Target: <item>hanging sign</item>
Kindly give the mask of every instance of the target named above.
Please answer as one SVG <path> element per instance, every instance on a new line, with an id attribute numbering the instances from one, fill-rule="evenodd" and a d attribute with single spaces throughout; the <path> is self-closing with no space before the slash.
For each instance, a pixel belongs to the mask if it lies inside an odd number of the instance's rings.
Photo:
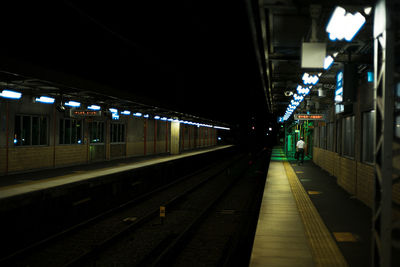
<path id="1" fill-rule="evenodd" d="M 79 110 L 71 109 L 70 112 L 70 117 L 100 117 L 101 115 L 101 111 L 87 110 Z"/>
<path id="2" fill-rule="evenodd" d="M 294 114 L 294 119 L 297 120 L 320 120 L 324 121 L 325 119 L 325 115 L 323 114 Z"/>

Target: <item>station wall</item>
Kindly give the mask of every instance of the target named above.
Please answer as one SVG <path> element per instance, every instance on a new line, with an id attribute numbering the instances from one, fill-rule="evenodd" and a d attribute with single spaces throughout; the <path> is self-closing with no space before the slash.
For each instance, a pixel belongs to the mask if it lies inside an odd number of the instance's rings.
<path id="1" fill-rule="evenodd" d="M 53 104 L 33 103 L 32 98 L 24 97 L 17 101 L 11 100 L 0 100 L 0 175 L 42 169 L 76 165 L 109 160 L 149 155 L 171 153 L 171 140 L 176 140 L 178 145 L 175 154 L 188 150 L 216 145 L 217 130 L 212 128 L 181 124 L 177 131 L 171 131 L 171 122 L 137 117 L 120 115 L 120 120 L 114 120 L 106 116 L 73 118 L 69 115 L 69 111 L 59 112 Z M 201 136 L 198 132 L 206 133 Z"/>
<path id="2" fill-rule="evenodd" d="M 313 138 L 315 139 L 313 150 L 313 162 L 337 178 L 337 183 L 349 193 L 353 195 L 368 206 L 372 208 L 374 193 L 374 163 L 373 146 L 374 142 L 373 137 L 373 122 L 375 118 L 373 100 L 373 84 L 360 81 L 357 91 L 357 101 L 353 103 L 350 112 L 335 114 L 335 105 L 328 111 L 329 115 L 326 122 L 316 124 Z M 393 188 L 393 192 L 392 196 L 395 203 L 400 204 L 400 187 L 398 186 Z M 400 216 L 400 214 L 395 213 L 395 216 Z"/>

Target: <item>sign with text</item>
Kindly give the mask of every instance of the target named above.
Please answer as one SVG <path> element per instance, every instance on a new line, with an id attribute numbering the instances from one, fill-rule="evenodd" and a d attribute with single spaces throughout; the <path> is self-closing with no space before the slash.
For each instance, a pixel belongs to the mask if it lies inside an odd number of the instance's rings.
<path id="1" fill-rule="evenodd" d="M 101 115 L 101 111 L 87 110 L 76 110 L 72 109 L 71 111 L 70 109 L 70 117 L 100 117 Z"/>
<path id="2" fill-rule="evenodd" d="M 323 114 L 294 114 L 294 119 L 297 120 L 320 120 L 324 121 L 325 119 L 325 115 Z"/>

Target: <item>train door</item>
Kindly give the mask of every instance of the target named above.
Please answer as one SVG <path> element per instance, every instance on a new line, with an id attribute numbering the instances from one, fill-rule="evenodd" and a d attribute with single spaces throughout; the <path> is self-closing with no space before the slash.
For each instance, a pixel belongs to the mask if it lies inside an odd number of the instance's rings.
<path id="1" fill-rule="evenodd" d="M 102 121 L 89 121 L 88 125 L 89 141 L 89 160 L 90 162 L 97 161 L 101 161 L 106 159 L 106 150 L 105 129 L 105 123 Z"/>

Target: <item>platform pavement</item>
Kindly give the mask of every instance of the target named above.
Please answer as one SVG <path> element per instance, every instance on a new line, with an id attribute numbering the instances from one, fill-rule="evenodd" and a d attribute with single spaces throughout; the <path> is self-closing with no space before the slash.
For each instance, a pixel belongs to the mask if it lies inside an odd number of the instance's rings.
<path id="1" fill-rule="evenodd" d="M 309 201 L 307 205 L 301 204 L 295 197 L 298 210 L 303 210 L 303 215 L 302 219 L 303 225 L 306 229 L 306 236 L 308 240 L 308 247 L 313 255 L 314 263 L 308 266 L 370 266 L 371 230 L 371 210 L 361 202 L 350 195 L 347 192 L 337 185 L 335 177 L 333 177 L 312 162 L 309 158 L 305 159 L 304 164 L 299 166 L 294 158 L 287 158 L 281 149 L 275 148 L 272 153 L 271 158 L 271 163 L 276 162 L 281 162 L 285 166 L 287 179 L 289 180 L 291 185 L 298 183 L 299 187 L 296 188 L 292 186 L 292 193 L 303 198 L 303 201 Z M 328 246 L 336 246 L 345 260 L 338 264 L 327 264 L 315 259 L 315 255 L 323 255 L 312 247 L 316 240 L 326 239 L 330 239 L 331 244 Z M 303 251 L 304 253 L 294 265 L 290 253 L 298 253 L 289 247 L 285 247 L 280 254 L 273 255 L 274 257 L 278 256 L 279 261 L 274 263 L 277 266 L 307 266 L 307 261 L 303 260 L 309 256 L 306 247 Z M 315 237 L 313 227 L 307 226 L 310 222 L 308 212 L 313 210 L 315 211 L 314 218 L 319 217 L 320 223 L 326 230 L 325 237 Z M 249 266 L 264 266 L 253 259 Z M 277 245 L 273 245 L 264 244 L 264 250 Z M 270 228 L 268 235 L 273 235 L 273 228 Z M 266 189 L 268 184 L 269 175 L 267 178 Z M 299 189 L 303 189 L 303 193 L 299 193 Z M 287 224 L 283 227 L 292 227 Z M 281 179 L 281 184 L 286 179 Z M 281 242 L 278 239 L 273 242 Z M 272 253 L 280 253 L 273 250 Z M 309 211 L 304 213 L 304 209 Z M 282 178 L 284 175 L 281 170 Z M 264 228 L 272 226 L 263 226 Z M 290 259 L 285 261 L 284 258 Z M 267 254 L 272 251 L 265 252 Z M 325 246 L 323 243 L 321 247 Z"/>
<path id="2" fill-rule="evenodd" d="M 148 166 L 182 158 L 197 155 L 230 147 L 233 145 L 221 145 L 223 146 L 210 147 L 187 151 L 177 155 L 164 154 L 164 155 L 143 156 L 117 160 L 98 162 L 89 164 L 66 167 L 50 169 L 40 170 L 32 172 L 28 172 L 3 176 L 0 176 L 0 199 L 7 198 L 12 196 L 31 192 L 49 188 L 53 188 L 74 182 L 97 178 L 97 177 Z"/>
<path id="3" fill-rule="evenodd" d="M 302 185 L 309 194 L 309 196 L 329 230 L 333 236 L 337 235 L 342 241 L 336 241 L 349 266 L 371 266 L 371 238 L 372 216 L 371 209 L 353 196 L 348 193 L 337 184 L 336 178 L 316 165 L 310 160 L 304 161 L 304 164 L 299 166 L 294 159 L 288 159 Z"/>

